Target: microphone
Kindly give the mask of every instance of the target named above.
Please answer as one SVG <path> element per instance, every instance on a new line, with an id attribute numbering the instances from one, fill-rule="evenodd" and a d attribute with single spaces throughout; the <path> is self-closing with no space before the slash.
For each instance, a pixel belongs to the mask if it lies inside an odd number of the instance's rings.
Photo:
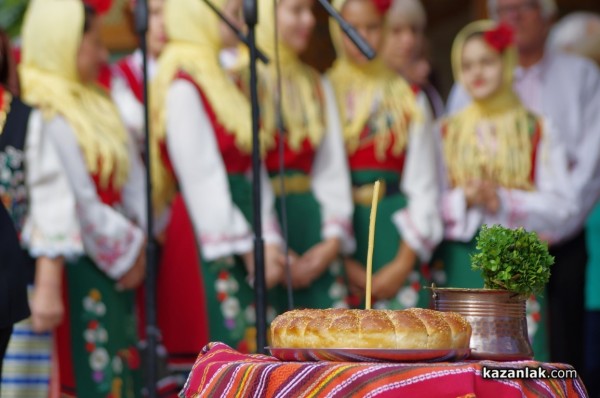
<path id="1" fill-rule="evenodd" d="M 334 7 L 326 0 L 318 0 L 319 2 L 330 16 L 335 19 L 346 36 L 348 36 L 361 52 L 367 59 L 372 60 L 376 56 L 375 52 L 362 36 L 346 21 L 345 21 Z"/>

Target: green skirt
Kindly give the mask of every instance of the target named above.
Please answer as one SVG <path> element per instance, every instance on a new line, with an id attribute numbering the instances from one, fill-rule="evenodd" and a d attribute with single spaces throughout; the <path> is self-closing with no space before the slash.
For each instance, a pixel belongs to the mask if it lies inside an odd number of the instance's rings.
<path id="1" fill-rule="evenodd" d="M 106 276 L 88 257 L 82 257 L 75 261 L 69 261 L 65 267 L 66 281 L 64 292 L 66 319 L 57 331 L 58 351 L 61 387 L 61 392 L 67 396 L 74 396 L 82 398 L 104 398 L 108 396 L 118 396 L 126 398 L 141 397 L 141 361 L 136 345 L 138 341 L 134 308 L 134 291 L 119 292 L 115 288 L 115 281 Z"/>
<path id="2" fill-rule="evenodd" d="M 378 204 L 375 228 L 373 259 L 373 273 L 375 273 L 395 258 L 402 239 L 396 226 L 392 220 L 392 216 L 395 212 L 407 206 L 407 199 L 402 193 L 396 193 L 384 197 Z M 415 264 L 415 269 L 409 276 L 403 287 L 399 290 L 396 296 L 388 300 L 384 300 L 374 303 L 374 308 L 400 309 L 415 307 L 428 308 L 430 300 L 430 292 L 422 287 L 428 284 L 418 264 Z M 353 258 L 362 264 L 366 266 L 367 257 L 371 207 L 360 204 L 355 204 L 353 223 L 357 246 Z M 376 170 L 366 171 L 353 171 L 351 175 L 353 185 L 358 186 L 366 184 L 371 184 L 378 180 L 383 180 L 388 186 L 400 184 L 399 175 L 395 172 Z M 355 301 L 364 302 L 364 298 Z M 359 308 L 364 308 L 364 304 L 360 304 Z"/>
<path id="3" fill-rule="evenodd" d="M 445 277 L 436 278 L 435 282 L 439 286 L 458 288 L 484 288 L 484 282 L 479 272 L 471 269 L 471 256 L 476 250 L 476 239 L 474 238 L 469 242 L 443 241 L 434 254 L 432 262 L 434 274 L 445 274 Z M 528 332 L 536 360 L 543 362 L 549 361 L 548 319 L 546 298 L 541 295 L 536 296 L 532 295 L 526 302 Z"/>
<path id="4" fill-rule="evenodd" d="M 247 272 L 241 257 L 237 256 L 208 261 L 202 258 L 202 272 L 209 320 L 209 337 L 211 341 L 220 341 L 242 352 L 257 352 L 256 342 L 255 301 L 254 290 L 247 281 Z M 252 224 L 252 195 L 251 184 L 243 174 L 228 175 L 229 186 L 234 204 L 238 207 L 250 224 Z M 275 304 L 281 302 L 282 291 L 277 287 L 268 292 L 267 301 L 267 321 L 269 324 L 277 314 Z"/>
<path id="5" fill-rule="evenodd" d="M 308 190 L 304 192 L 294 192 L 286 194 L 286 214 L 282 214 L 282 205 L 280 196 L 276 201 L 276 206 L 280 219 L 286 216 L 288 229 L 288 241 L 289 249 L 301 256 L 312 247 L 322 241 L 321 231 L 322 227 L 322 219 L 320 206 L 312 191 Z M 348 292 L 342 260 L 337 258 L 328 269 L 307 288 L 295 290 L 293 294 L 295 308 L 321 308 L 348 307 Z M 311 177 L 299 171 L 288 171 L 285 177 L 294 176 L 302 176 L 308 178 Z M 280 310 L 284 311 L 287 307 L 287 300 L 285 294 L 281 300 Z M 277 176 L 272 176 L 274 187 L 280 184 Z"/>

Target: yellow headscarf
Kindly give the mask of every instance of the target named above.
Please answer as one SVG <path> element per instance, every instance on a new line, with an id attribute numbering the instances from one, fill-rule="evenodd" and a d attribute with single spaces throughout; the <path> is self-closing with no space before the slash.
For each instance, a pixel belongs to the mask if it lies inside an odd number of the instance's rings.
<path id="1" fill-rule="evenodd" d="M 175 181 L 165 168 L 160 156 L 157 144 L 163 141 L 166 133 L 166 98 L 168 89 L 178 72 L 182 71 L 186 73 L 202 88 L 220 123 L 235 136 L 236 146 L 245 152 L 250 153 L 252 145 L 251 124 L 251 114 L 249 102 L 227 75 L 219 63 L 219 54 L 222 44 L 219 28 L 219 19 L 202 0 L 169 0 L 165 2 L 164 16 L 168 42 L 159 59 L 157 75 L 152 85 L 152 131 L 154 146 L 152 153 L 154 196 L 155 204 L 159 210 L 167 204 L 175 191 Z M 212 1 L 216 6 L 221 7 L 225 4 L 225 0 Z"/>
<path id="2" fill-rule="evenodd" d="M 307 137 L 313 146 L 318 146 L 325 131 L 325 110 L 323 94 L 321 90 L 319 73 L 315 70 L 301 61 L 296 53 L 283 43 L 280 37 L 278 49 L 281 68 L 281 103 L 283 122 L 287 132 L 287 142 L 293 150 L 298 150 Z M 267 65 L 259 64 L 259 79 L 261 87 L 261 122 L 266 136 L 264 141 L 267 148 L 271 148 L 274 142 L 273 137 L 276 130 L 276 114 L 277 78 L 275 56 L 275 36 L 276 28 L 274 24 L 275 2 L 280 0 L 258 0 L 258 24 L 256 30 L 257 44 L 269 58 L 271 62 Z"/>
<path id="3" fill-rule="evenodd" d="M 337 22 L 330 19 L 330 32 L 338 57 L 328 74 L 335 90 L 343 128 L 345 141 L 349 153 L 353 153 L 358 147 L 360 143 L 360 136 L 367 123 L 371 124 L 375 131 L 375 149 L 377 158 L 383 160 L 391 142 L 390 132 L 394 135 L 395 141 L 391 151 L 395 155 L 400 155 L 405 148 L 408 140 L 409 125 L 411 121 L 417 120 L 421 117 L 418 109 L 413 91 L 406 81 L 384 65 L 383 61 L 378 57 L 364 65 L 357 65 L 348 59 L 343 49 L 342 38 L 342 33 Z M 347 0 L 334 0 L 333 5 L 339 12 Z M 352 102 L 353 110 L 348 109 L 348 102 Z"/>
<path id="4" fill-rule="evenodd" d="M 115 105 L 93 85 L 82 84 L 79 77 L 76 64 L 79 47 L 83 36 L 84 18 L 84 8 L 82 0 L 32 0 L 25 17 L 22 33 L 23 58 L 19 70 L 24 100 L 42 110 L 45 118 L 49 119 L 58 114 L 64 117 L 72 128 L 84 155 L 89 173 L 96 174 L 99 170 L 101 186 L 106 187 L 112 176 L 112 182 L 116 188 L 123 187 L 129 171 L 129 163 L 127 147 L 127 134 Z"/>
<path id="5" fill-rule="evenodd" d="M 472 180 L 481 179 L 491 180 L 507 188 L 532 189 L 530 178 L 532 145 L 531 134 L 536 120 L 523 106 L 512 88 L 513 71 L 517 61 L 517 54 L 514 45 L 510 45 L 502 51 L 503 77 L 501 88 L 489 98 L 482 100 L 475 100 L 463 110 L 445 121 L 444 153 L 448 167 L 449 178 L 453 186 L 463 186 Z M 488 31 L 497 27 L 496 22 L 484 20 L 472 23 L 463 28 L 454 41 L 452 52 L 452 66 L 456 82 L 462 82 L 462 54 L 465 43 L 472 35 Z M 489 140 L 495 137 L 495 154 L 491 155 L 481 147 L 492 147 Z"/>

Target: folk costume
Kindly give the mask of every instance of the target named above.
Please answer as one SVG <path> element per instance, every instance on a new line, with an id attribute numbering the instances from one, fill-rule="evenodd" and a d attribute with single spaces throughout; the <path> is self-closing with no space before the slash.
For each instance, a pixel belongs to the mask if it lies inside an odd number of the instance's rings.
<path id="1" fill-rule="evenodd" d="M 578 369 L 584 368 L 584 321 L 585 292 L 581 287 L 591 278 L 585 277 L 588 258 L 586 248 L 586 220 L 600 197 L 600 141 L 600 69 L 591 61 L 582 57 L 546 49 L 541 59 L 533 65 L 527 67 L 519 66 L 515 68 L 514 88 L 527 108 L 545 117 L 560 133 L 556 138 L 565 149 L 569 168 L 570 190 L 578 204 L 577 211 L 558 231 L 562 236 L 549 248 L 555 259 L 548 288 L 548 299 L 550 307 L 552 361 L 571 364 Z M 448 100 L 448 112 L 455 112 L 469 102 L 469 97 L 463 88 L 456 84 Z"/>
<path id="2" fill-rule="evenodd" d="M 132 53 L 122 58 L 115 63 L 103 69 L 100 80 L 101 85 L 108 90 L 136 147 L 138 154 L 143 158 L 145 151 L 144 101 L 143 90 L 143 55 L 139 48 Z M 166 250 L 165 256 L 171 262 L 191 262 L 192 266 L 199 264 L 196 253 L 196 245 L 191 224 L 182 197 L 178 195 L 168 210 L 154 218 L 154 230 L 159 237 L 157 245 L 158 257 Z M 159 368 L 158 393 L 160 397 L 176 396 L 180 389 L 183 377 L 178 370 L 187 372 L 190 352 L 196 350 L 200 342 L 207 342 L 206 331 L 203 326 L 197 332 L 196 337 L 192 340 L 188 333 L 180 333 L 177 324 L 161 322 L 162 329 L 168 329 L 165 334 L 169 337 L 176 336 L 168 341 L 170 352 L 178 351 L 172 347 L 174 343 L 187 348 L 183 351 L 189 354 L 183 357 L 177 356 L 165 357 L 164 342 L 159 337 L 158 354 L 161 362 Z M 146 329 L 145 286 L 140 286 L 136 293 L 136 309 L 138 321 L 138 330 L 142 346 L 146 347 Z M 161 268 L 161 274 L 158 282 L 159 290 L 156 296 L 167 297 L 180 291 L 179 287 L 168 281 L 177 281 L 177 275 L 170 274 L 176 271 L 172 268 Z M 171 303 L 158 300 L 157 305 L 157 318 L 162 319 L 172 313 Z M 147 64 L 149 86 L 156 73 L 157 59 L 148 57 Z M 167 287 L 173 289 L 171 292 L 161 290 Z M 167 247 L 161 246 L 167 241 Z"/>
<path id="3" fill-rule="evenodd" d="M 137 337 L 133 307 L 134 301 L 133 292 L 118 291 L 115 284 L 134 264 L 143 247 L 144 241 L 145 210 L 143 197 L 144 183 L 142 167 L 113 103 L 96 88 L 81 82 L 77 73 L 76 60 L 84 29 L 84 5 L 78 0 L 35 0 L 28 8 L 23 29 L 23 57 L 20 72 L 24 99 L 41 110 L 43 116 L 42 137 L 48 137 L 56 150 L 68 187 L 54 186 L 47 188 L 51 193 L 73 199 L 57 224 L 77 222 L 79 238 L 72 241 L 84 251 L 67 257 L 63 293 L 66 312 L 64 321 L 57 330 L 58 352 L 61 392 L 67 396 L 104 397 L 111 393 L 125 397 L 134 397 L 139 387 L 137 373 L 140 363 L 136 347 Z M 34 229 L 24 233 L 34 255 L 38 232 Z M 44 210 L 53 214 L 62 209 L 32 209 L 32 213 Z M 49 251 L 61 247 L 58 243 L 48 242 Z"/>
<path id="4" fill-rule="evenodd" d="M 437 209 L 438 188 L 435 161 L 435 149 L 431 127 L 431 117 L 427 101 L 422 93 L 415 93 L 404 80 L 384 65 L 381 59 L 377 58 L 363 65 L 357 65 L 345 54 L 342 45 L 342 33 L 335 21 L 331 21 L 330 30 L 338 56 L 328 75 L 332 82 L 340 111 L 344 137 L 351 174 L 355 207 L 353 223 L 358 248 L 352 257 L 362 264 L 366 264 L 367 256 L 370 210 L 374 182 L 381 179 L 383 186 L 379 199 L 375 239 L 375 249 L 373 257 L 373 272 L 375 273 L 394 259 L 403 240 L 418 254 L 419 262 L 395 297 L 377 302 L 376 307 L 398 309 L 429 306 L 429 294 L 421 288 L 429 279 L 427 262 L 433 250 L 442 237 L 442 224 Z M 333 3 L 338 10 L 342 9 L 345 0 L 338 0 Z"/>
<path id="5" fill-rule="evenodd" d="M 482 224 L 498 224 L 511 228 L 523 227 L 536 232 L 551 243 L 560 237 L 562 224 L 575 212 L 568 190 L 566 155 L 556 141 L 546 120 L 525 109 L 512 88 L 512 75 L 516 60 L 516 52 L 511 40 L 511 33 L 489 21 L 479 21 L 466 26 L 456 38 L 452 50 L 452 64 L 456 80 L 461 81 L 461 63 L 464 44 L 472 36 L 478 34 L 493 48 L 501 54 L 503 66 L 502 86 L 487 99 L 475 100 L 461 111 L 442 121 L 440 129 L 440 156 L 443 160 L 441 209 L 445 225 L 445 240 L 436 256 L 444 265 L 447 275 L 446 285 L 453 287 L 484 287 L 481 277 L 470 269 L 470 255 L 475 249 L 475 237 Z M 545 306 L 543 297 L 532 297 L 528 301 L 528 328 L 537 360 L 548 360 Z M 481 206 L 467 207 L 464 191 L 465 184 L 475 180 L 490 181 L 497 185 L 497 193 L 500 204 L 498 211 L 493 214 Z"/>
<path id="6" fill-rule="evenodd" d="M 350 253 L 354 250 L 355 244 L 351 229 L 352 204 L 347 165 L 344 152 L 336 104 L 330 82 L 315 70 L 301 61 L 298 55 L 280 39 L 278 51 L 281 76 L 281 114 L 282 126 L 278 126 L 278 86 L 275 44 L 274 2 L 269 0 L 259 2 L 259 24 L 256 32 L 258 45 L 272 61 L 267 65 L 259 65 L 261 125 L 263 130 L 262 138 L 266 151 L 264 158 L 274 191 L 277 196 L 276 206 L 280 217 L 285 217 L 288 225 L 288 248 L 300 256 L 317 244 L 329 238 L 339 238 L 342 253 Z M 348 293 L 341 259 L 335 261 L 307 288 L 294 290 L 294 305 L 298 308 L 348 307 Z M 283 162 L 285 170 L 282 183 L 279 178 L 280 164 L 279 149 L 284 151 Z M 285 191 L 287 212 L 283 215 L 281 196 Z M 282 127 L 284 134 L 281 141 L 278 127 Z M 282 298 L 282 310 L 287 309 Z M 247 79 L 242 79 L 242 85 L 247 84 Z"/>
<path id="7" fill-rule="evenodd" d="M 167 230 L 161 267 L 159 291 L 169 291 L 169 297 L 159 297 L 159 304 L 180 309 L 166 314 L 159 309 L 159 322 L 163 329 L 164 341 L 170 355 L 179 357 L 190 369 L 198 352 L 208 339 L 222 341 L 239 350 L 246 352 L 255 350 L 254 292 L 249 282 L 247 270 L 240 256 L 253 250 L 251 180 L 251 133 L 250 106 L 247 100 L 220 67 L 218 58 L 221 45 L 218 19 L 204 3 L 193 0 L 171 0 L 165 4 L 165 24 L 169 40 L 159 59 L 157 75 L 152 85 L 153 125 L 153 171 L 156 212 L 160 213 L 177 199 L 177 191 L 181 193 L 195 236 L 195 247 L 188 247 L 187 256 L 198 256 L 195 263 L 174 261 L 168 245 L 176 245 L 181 237 Z M 266 179 L 263 183 L 263 229 L 266 243 L 280 243 L 276 214 L 272 211 L 273 195 Z M 167 268 L 175 268 L 172 277 L 161 278 Z M 173 325 L 177 325 L 178 334 L 168 335 Z M 276 316 L 272 308 L 269 317 Z"/>

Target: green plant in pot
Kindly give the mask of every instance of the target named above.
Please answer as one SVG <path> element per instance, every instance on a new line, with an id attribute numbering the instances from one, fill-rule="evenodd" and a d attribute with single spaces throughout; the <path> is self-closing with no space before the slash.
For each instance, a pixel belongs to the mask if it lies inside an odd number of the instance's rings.
<path id="1" fill-rule="evenodd" d="M 522 228 L 512 229 L 496 225 L 490 227 L 483 225 L 477 238 L 477 253 L 471 255 L 472 269 L 481 272 L 484 282 L 484 289 L 432 288 L 435 308 L 441 311 L 453 311 L 461 313 L 471 324 L 473 331 L 471 340 L 472 356 L 476 358 L 484 358 L 501 360 L 528 359 L 533 357 L 533 351 L 527 334 L 526 301 L 532 294 L 541 294 L 550 276 L 550 268 L 555 259 L 549 254 L 547 244 L 539 239 L 536 233 L 527 231 Z"/>
<path id="2" fill-rule="evenodd" d="M 478 235 L 476 248 L 479 252 L 471 255 L 472 269 L 481 272 L 484 282 L 484 287 L 488 289 L 503 289 L 527 297 L 533 294 L 541 294 L 550 277 L 550 268 L 555 259 L 549 254 L 547 244 L 539 239 L 536 233 L 527 231 L 522 228 L 511 229 L 496 225 L 488 228 L 485 224 Z"/>

